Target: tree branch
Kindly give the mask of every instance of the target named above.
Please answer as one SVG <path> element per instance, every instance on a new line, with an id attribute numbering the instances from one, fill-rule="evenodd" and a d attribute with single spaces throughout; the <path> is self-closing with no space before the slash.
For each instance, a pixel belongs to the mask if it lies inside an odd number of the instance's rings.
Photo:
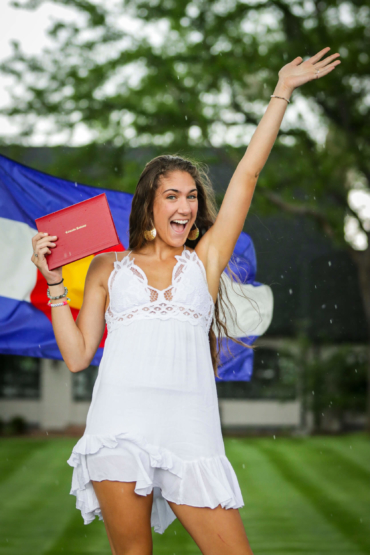
<path id="1" fill-rule="evenodd" d="M 260 188 L 259 191 L 269 200 L 276 206 L 282 209 L 286 212 L 297 215 L 304 216 L 308 216 L 316 220 L 325 232 L 330 238 L 334 238 L 335 235 L 332 227 L 327 219 L 324 214 L 310 207 L 302 205 L 292 204 L 282 199 L 280 196 L 273 192 L 263 188 Z"/>

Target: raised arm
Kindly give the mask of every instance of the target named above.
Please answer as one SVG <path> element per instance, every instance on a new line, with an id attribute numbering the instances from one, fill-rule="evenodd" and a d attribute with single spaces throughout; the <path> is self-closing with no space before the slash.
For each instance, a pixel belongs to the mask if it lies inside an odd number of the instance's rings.
<path id="1" fill-rule="evenodd" d="M 280 98 L 271 98 L 267 108 L 253 135 L 245 154 L 239 163 L 228 186 L 221 206 L 214 225 L 208 230 L 199 243 L 203 240 L 207 251 L 212 253 L 213 265 L 218 258 L 217 266 L 221 275 L 232 255 L 238 238 L 242 231 L 251 202 L 259 175 L 266 162 L 277 136 L 288 102 Z M 339 54 L 334 54 L 322 60 L 321 59 L 331 48 L 326 47 L 308 60 L 302 63 L 302 58 L 298 57 L 283 67 L 279 72 L 279 79 L 273 94 L 289 100 L 294 89 L 314 79 L 323 77 L 335 68 L 340 62 L 337 58 Z"/>

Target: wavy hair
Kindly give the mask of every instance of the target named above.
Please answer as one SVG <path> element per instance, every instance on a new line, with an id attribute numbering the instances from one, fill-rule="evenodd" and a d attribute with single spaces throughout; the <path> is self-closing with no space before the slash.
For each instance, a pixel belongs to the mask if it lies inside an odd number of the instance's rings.
<path id="1" fill-rule="evenodd" d="M 196 224 L 199 229 L 199 238 L 195 241 L 186 240 L 185 244 L 193 249 L 201 238 L 214 223 L 217 215 L 217 207 L 214 191 L 205 166 L 187 158 L 170 155 L 160 155 L 148 162 L 140 176 L 133 198 L 129 222 L 129 249 L 140 249 L 146 242 L 144 231 L 153 228 L 153 207 L 156 191 L 160 184 L 160 178 L 176 171 L 188 172 L 192 177 L 196 185 L 198 193 L 198 209 L 196 219 Z M 220 363 L 220 356 L 223 334 L 227 339 L 227 346 L 230 339 L 236 343 L 250 349 L 254 349 L 254 347 L 230 336 L 226 324 L 226 309 L 232 314 L 233 323 L 236 324 L 236 311 L 228 295 L 223 275 L 222 273 L 212 321 L 209 332 L 209 339 L 212 363 L 215 376 L 219 378 L 217 370 Z M 241 284 L 239 277 L 227 263 L 226 272 Z M 232 354 L 228 346 L 228 353 Z M 217 339 L 214 328 L 217 330 Z M 242 293 L 244 297 L 252 301 Z"/>

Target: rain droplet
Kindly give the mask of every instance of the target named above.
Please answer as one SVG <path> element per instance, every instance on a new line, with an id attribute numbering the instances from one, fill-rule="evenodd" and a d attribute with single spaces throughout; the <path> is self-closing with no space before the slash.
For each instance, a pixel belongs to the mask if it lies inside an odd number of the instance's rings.
<path id="1" fill-rule="evenodd" d="M 328 261 L 328 265 L 331 266 L 331 261 Z"/>
<path id="2" fill-rule="evenodd" d="M 245 468 L 245 464 L 243 462 L 242 467 L 244 470 Z"/>
<path id="3" fill-rule="evenodd" d="M 289 289 L 289 294 L 292 294 L 293 292 L 293 290 L 291 289 Z"/>
<path id="4" fill-rule="evenodd" d="M 337 305 L 336 304 L 334 305 L 337 310 Z"/>
<path id="5" fill-rule="evenodd" d="M 330 322 L 332 325 L 332 320 L 330 318 Z"/>
<path id="6" fill-rule="evenodd" d="M 274 440 L 277 438 L 275 437 L 277 436 L 273 435 Z"/>
<path id="7" fill-rule="evenodd" d="M 75 181 L 75 187 L 79 186 L 78 185 Z"/>
<path id="8" fill-rule="evenodd" d="M 326 307 L 325 303 L 323 306 L 322 304 L 322 308 L 325 308 Z"/>
<path id="9" fill-rule="evenodd" d="M 187 118 L 189 117 L 185 116 L 185 120 L 189 119 Z"/>
<path id="10" fill-rule="evenodd" d="M 314 395 L 314 391 L 312 391 L 312 395 Z"/>

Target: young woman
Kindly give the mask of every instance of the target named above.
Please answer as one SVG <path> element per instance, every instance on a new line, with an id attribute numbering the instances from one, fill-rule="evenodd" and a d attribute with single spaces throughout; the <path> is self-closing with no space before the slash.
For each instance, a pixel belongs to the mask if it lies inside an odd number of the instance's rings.
<path id="1" fill-rule="evenodd" d="M 159 156 L 147 164 L 140 178 L 133 200 L 130 221 L 129 249 L 122 253 L 104 253 L 94 257 L 87 273 L 82 307 L 75 323 L 65 297 L 67 292 L 62 283 L 62 267 L 49 272 L 46 256 L 56 244 L 57 237 L 38 232 L 34 237 L 32 260 L 46 278 L 53 301 L 52 322 L 58 346 L 70 371 L 79 372 L 89 365 L 99 345 L 107 322 L 108 333 L 83 437 L 77 443 L 68 462 L 74 468 L 71 493 L 75 495 L 85 523 L 90 523 L 97 515 L 104 522 L 113 555 L 148 555 L 152 553 L 151 526 L 161 534 L 177 516 L 204 555 L 248 555 L 252 553 L 238 509 L 244 504 L 235 472 L 225 454 L 220 424 L 214 375 L 217 371 L 216 337 L 211 325 L 214 321 L 220 334 L 223 323 L 219 313 L 221 298 L 221 274 L 227 266 L 245 221 L 259 175 L 274 143 L 292 91 L 307 82 L 325 76 L 340 63 L 337 53 L 322 59 L 330 48 L 326 47 L 305 62 L 299 56 L 281 69 L 274 94 L 229 185 L 220 209 L 216 215 L 212 192 L 205 177 L 194 164 L 180 157 Z"/>

